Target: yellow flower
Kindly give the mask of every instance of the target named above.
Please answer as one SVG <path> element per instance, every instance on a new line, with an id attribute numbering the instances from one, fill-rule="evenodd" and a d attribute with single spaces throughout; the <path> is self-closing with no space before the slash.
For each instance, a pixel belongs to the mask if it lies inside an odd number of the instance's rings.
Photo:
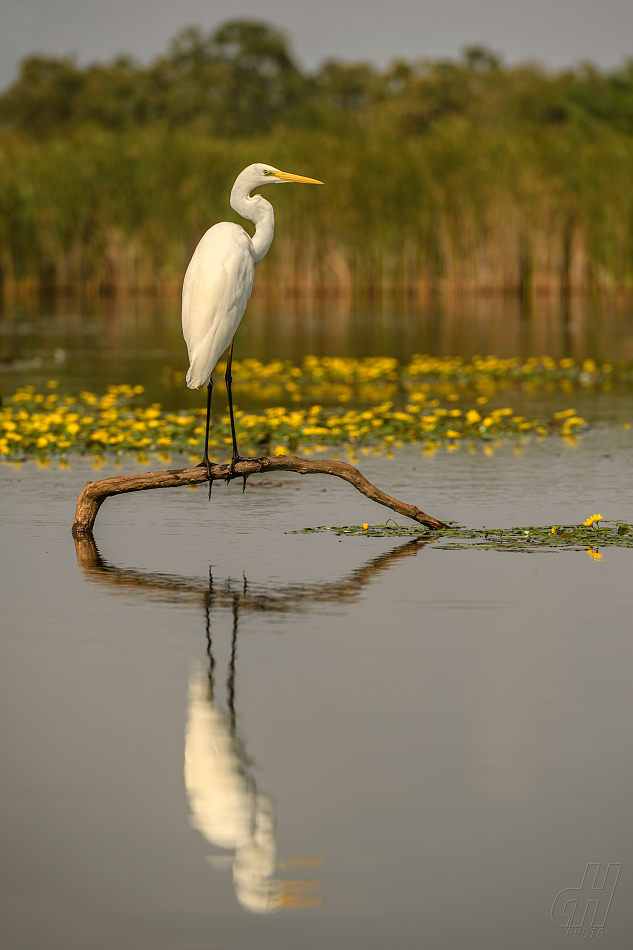
<path id="1" fill-rule="evenodd" d="M 595 513 L 592 515 L 583 522 L 584 525 L 589 527 L 600 522 L 603 518 L 602 514 Z"/>
<path id="2" fill-rule="evenodd" d="M 552 534 L 555 534 L 557 530 L 557 528 L 556 526 L 552 526 L 551 531 Z"/>
<path id="3" fill-rule="evenodd" d="M 367 524 L 369 523 L 363 523 L 363 530 L 368 530 L 369 525 Z"/>
<path id="4" fill-rule="evenodd" d="M 473 424 L 477 423 L 481 421 L 481 415 L 475 410 L 470 409 L 466 415 L 466 420 L 468 424 Z"/>

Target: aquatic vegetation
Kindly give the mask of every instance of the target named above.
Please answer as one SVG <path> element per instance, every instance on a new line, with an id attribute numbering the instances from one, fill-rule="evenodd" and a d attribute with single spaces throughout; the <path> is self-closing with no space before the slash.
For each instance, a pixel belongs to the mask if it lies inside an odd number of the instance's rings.
<path id="1" fill-rule="evenodd" d="M 546 355 L 525 360 L 492 356 L 475 356 L 469 361 L 461 357 L 435 357 L 417 353 L 406 365 L 391 357 L 328 357 L 306 356 L 300 365 L 288 360 L 274 360 L 266 364 L 254 358 L 232 362 L 233 393 L 265 402 L 286 399 L 298 403 L 311 400 L 323 403 L 348 402 L 369 404 L 389 399 L 406 398 L 413 402 L 423 401 L 432 394 L 449 402 L 470 398 L 480 406 L 484 405 L 496 394 L 509 387 L 520 387 L 524 391 L 544 386 L 557 388 L 569 394 L 577 387 L 589 389 L 597 385 L 607 389 L 614 384 L 629 384 L 633 382 L 633 362 L 626 360 L 600 363 L 589 358 L 577 363 L 572 357 L 556 360 Z M 162 380 L 167 389 L 185 386 L 184 373 L 164 366 Z M 218 364 L 218 374 L 224 373 L 224 364 Z"/>
<path id="2" fill-rule="evenodd" d="M 354 453 L 356 447 L 376 446 L 386 450 L 408 443 L 425 443 L 429 448 L 439 441 L 457 446 L 462 440 L 495 440 L 530 435 L 560 434 L 568 440 L 587 425 L 574 409 L 556 413 L 549 419 L 527 419 L 514 413 L 511 407 L 501 407 L 483 415 L 477 410 L 440 407 L 437 399 L 427 401 L 425 392 L 417 392 L 405 406 L 396 406 L 390 399 L 372 407 L 327 409 L 318 403 L 306 408 L 269 407 L 257 413 L 235 409 L 238 440 L 252 451 L 271 446 L 276 455 L 306 447 L 344 445 Z M 127 385 L 110 386 L 104 396 L 85 391 L 75 395 L 57 393 L 57 381 L 50 380 L 47 393 L 38 393 L 31 385 L 18 390 L 0 410 L 0 456 L 66 454 L 72 450 L 101 456 L 104 452 L 189 452 L 196 461 L 203 445 L 205 409 L 165 412 L 159 403 L 144 406 L 139 403 L 144 387 Z M 216 414 L 212 420 L 209 445 L 217 453 L 227 452 L 231 443 L 229 414 Z"/>
<path id="3" fill-rule="evenodd" d="M 560 551 L 564 550 L 585 551 L 595 560 L 601 560 L 600 548 L 611 546 L 633 548 L 633 524 L 617 521 L 608 521 L 597 531 L 587 527 L 589 519 L 581 525 L 556 526 L 556 528 L 533 526 L 498 529 L 486 528 L 471 528 L 455 525 L 449 521 L 450 527 L 439 532 L 416 525 L 398 525 L 390 518 L 385 524 L 306 528 L 288 533 L 299 534 L 309 534 L 331 532 L 337 536 L 394 537 L 406 537 L 417 538 L 442 550 L 491 550 L 517 552 Z"/>

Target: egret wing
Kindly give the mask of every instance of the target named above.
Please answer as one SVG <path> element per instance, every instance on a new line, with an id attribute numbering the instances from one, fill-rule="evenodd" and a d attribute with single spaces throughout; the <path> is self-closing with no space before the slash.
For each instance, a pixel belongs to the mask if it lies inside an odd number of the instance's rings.
<path id="1" fill-rule="evenodd" d="M 206 385 L 217 362 L 230 343 L 239 325 L 252 290 L 254 271 L 254 263 L 251 237 L 240 226 L 222 222 L 206 232 L 197 247 L 185 275 L 183 287 L 182 312 L 183 331 L 189 354 L 190 366 L 187 375 L 187 384 L 191 389 Z"/>

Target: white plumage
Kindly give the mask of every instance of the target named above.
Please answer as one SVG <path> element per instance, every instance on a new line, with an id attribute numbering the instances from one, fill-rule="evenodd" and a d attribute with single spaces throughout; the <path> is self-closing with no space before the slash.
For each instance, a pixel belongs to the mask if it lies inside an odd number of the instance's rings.
<path id="1" fill-rule="evenodd" d="M 189 354 L 190 365 L 186 380 L 189 388 L 198 388 L 208 384 L 211 374 L 222 354 L 228 347 L 240 323 L 252 290 L 255 264 L 251 238 L 239 225 L 223 222 L 209 229 L 198 244 L 186 273 L 183 288 L 183 306 L 182 310 L 183 330 Z"/>

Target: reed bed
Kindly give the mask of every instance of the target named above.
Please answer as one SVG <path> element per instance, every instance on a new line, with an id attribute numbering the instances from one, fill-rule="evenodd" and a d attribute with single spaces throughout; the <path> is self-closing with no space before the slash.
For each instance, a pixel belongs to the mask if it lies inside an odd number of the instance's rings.
<path id="1" fill-rule="evenodd" d="M 3 295 L 79 290 L 89 293 L 178 292 L 189 257 L 203 232 L 218 220 L 238 220 L 227 204 L 235 173 L 255 159 L 322 179 L 327 187 L 267 189 L 276 209 L 278 232 L 269 254 L 256 271 L 256 294 L 353 296 L 403 294 L 423 298 L 439 292 L 448 295 L 580 296 L 594 290 L 606 293 L 629 292 L 633 283 L 633 137 L 607 128 L 598 132 L 543 127 L 537 134 L 507 133 L 459 117 L 448 119 L 422 136 L 401 136 L 388 130 L 377 135 L 357 124 L 344 135 L 321 129 L 279 130 L 248 139 L 224 138 L 159 126 L 120 132 L 88 127 L 40 141 L 14 130 L 0 135 L 0 279 Z"/>

